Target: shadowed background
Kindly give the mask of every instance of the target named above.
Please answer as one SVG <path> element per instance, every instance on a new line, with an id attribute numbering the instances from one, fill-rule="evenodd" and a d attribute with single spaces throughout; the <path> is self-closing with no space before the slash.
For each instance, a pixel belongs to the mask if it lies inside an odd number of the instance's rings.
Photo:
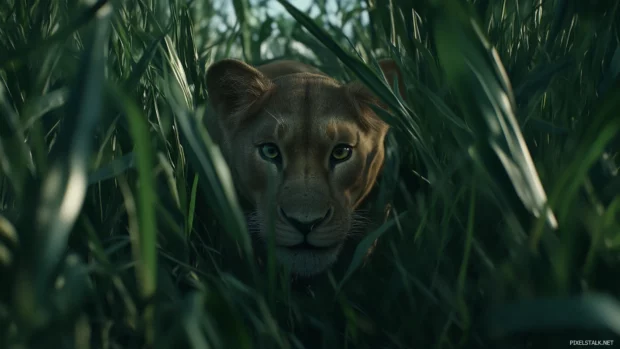
<path id="1" fill-rule="evenodd" d="M 0 347 L 5 348 L 342 348 L 568 347 L 570 340 L 619 340 L 620 330 L 620 180 L 618 173 L 620 114 L 620 4 L 616 1 L 525 0 L 511 1 L 454 0 L 436 1 L 161 1 L 42 1 L 6 0 L 0 3 Z M 256 267 L 244 218 L 223 159 L 201 122 L 207 110 L 205 71 L 216 60 L 233 57 L 255 65 L 283 57 L 313 64 L 340 81 L 362 80 L 391 110 L 377 112 L 391 125 L 385 166 L 368 210 L 393 206 L 382 226 L 373 227 L 337 269 L 311 282 L 292 282 L 268 259 L 265 272 Z M 392 57 L 402 69 L 406 94 L 394 94 L 379 71 L 376 60 Z M 364 254 L 376 242 L 372 258 L 365 263 Z"/>

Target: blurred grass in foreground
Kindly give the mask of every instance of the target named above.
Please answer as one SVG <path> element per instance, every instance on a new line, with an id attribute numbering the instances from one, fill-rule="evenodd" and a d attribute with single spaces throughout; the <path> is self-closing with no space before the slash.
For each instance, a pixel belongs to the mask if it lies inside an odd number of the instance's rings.
<path id="1" fill-rule="evenodd" d="M 618 1 L 538 1 L 389 1 L 317 1 L 309 12 L 282 1 L 232 1 L 237 21 L 226 21 L 228 14 L 218 2 L 149 0 L 136 2 L 63 0 L 43 2 L 10 0 L 0 3 L 0 348 L 97 348 L 320 348 L 568 347 L 568 340 L 620 339 L 620 178 L 618 174 L 618 150 L 620 146 L 620 13 Z M 393 126 L 384 170 L 374 202 L 394 204 L 389 220 L 360 243 L 365 248 L 379 237 L 371 262 L 362 267 L 361 248 L 340 266 L 310 285 L 292 283 L 281 273 L 275 281 L 256 271 L 244 221 L 220 153 L 201 124 L 207 101 L 204 74 L 213 61 L 234 56 L 255 64 L 282 57 L 305 61 L 342 80 L 361 78 L 392 110 L 381 115 Z M 392 57 L 400 65 L 407 88 L 405 97 L 393 94 L 376 69 L 377 58 Z M 268 5 L 288 10 L 272 17 L 263 7 Z"/>

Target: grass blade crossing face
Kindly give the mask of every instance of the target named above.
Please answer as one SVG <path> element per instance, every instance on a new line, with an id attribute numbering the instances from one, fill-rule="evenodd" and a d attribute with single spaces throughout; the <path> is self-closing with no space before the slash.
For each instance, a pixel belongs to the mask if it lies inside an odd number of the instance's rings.
<path id="1" fill-rule="evenodd" d="M 466 15 L 460 3 L 453 1 L 446 1 L 438 8 L 435 26 L 435 38 L 439 59 L 453 88 L 468 123 L 477 137 L 476 148 L 482 166 L 496 183 L 504 184 L 500 189 L 514 210 L 518 211 L 521 204 L 536 217 L 543 217 L 551 227 L 555 228 L 557 224 L 555 217 L 547 206 L 547 198 L 516 120 L 513 109 L 515 105 L 511 87 L 497 53 L 486 40 L 479 27 L 472 17 Z"/>
<path id="2" fill-rule="evenodd" d="M 348 53 L 323 29 L 316 24 L 312 19 L 285 0 L 278 0 L 294 18 L 318 40 L 337 56 L 349 69 L 383 101 L 387 104 L 390 109 L 397 113 L 399 124 L 391 126 L 399 127 L 410 134 L 414 141 L 416 146 L 422 149 L 426 148 L 423 142 L 419 128 L 413 119 L 409 116 L 413 114 L 396 96 L 392 91 L 384 79 L 380 78 L 370 67 L 358 58 Z"/>
<path id="3" fill-rule="evenodd" d="M 252 253 L 249 236 L 241 210 L 236 196 L 229 169 L 220 151 L 202 125 L 200 125 L 197 117 L 189 111 L 187 94 L 180 91 L 185 85 L 183 75 L 180 65 L 174 75 L 175 81 L 169 79 L 167 94 L 175 114 L 188 160 L 200 177 L 208 183 L 208 187 L 203 186 L 208 201 L 217 213 L 226 231 L 233 236 L 241 248 L 245 257 L 251 259 Z M 175 60 L 170 60 L 171 64 Z"/>

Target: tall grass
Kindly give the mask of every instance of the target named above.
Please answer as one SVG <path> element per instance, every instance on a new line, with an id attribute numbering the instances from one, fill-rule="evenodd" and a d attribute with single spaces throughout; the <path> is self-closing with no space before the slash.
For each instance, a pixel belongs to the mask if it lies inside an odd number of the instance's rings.
<path id="1" fill-rule="evenodd" d="M 618 169 L 620 138 L 620 4 L 614 1 L 523 0 L 515 1 L 317 1 L 308 9 L 295 7 L 295 2 L 238 0 L 227 9 L 221 1 L 41 1 L 7 0 L 0 4 L 0 348 L 350 348 L 567 347 L 570 340 L 620 340 L 620 179 Z M 211 63 L 231 56 L 256 64 L 283 57 L 310 63 L 341 80 L 361 79 L 389 106 L 390 112 L 376 110 L 391 124 L 385 166 L 370 203 L 375 207 L 392 206 L 384 225 L 369 228 L 366 237 L 330 272 L 314 280 L 291 280 L 283 273 L 269 277 L 257 269 L 242 211 L 221 153 L 202 124 L 208 100 L 204 73 Z M 402 69 L 406 95 L 395 94 L 378 70 L 377 59 L 392 57 Z M 368 248 L 377 243 L 370 260 L 364 257 Z"/>

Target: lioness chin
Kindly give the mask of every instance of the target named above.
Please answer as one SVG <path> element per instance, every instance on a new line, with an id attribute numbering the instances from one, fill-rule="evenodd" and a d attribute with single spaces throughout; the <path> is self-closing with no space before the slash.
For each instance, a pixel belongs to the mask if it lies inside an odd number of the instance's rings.
<path id="1" fill-rule="evenodd" d="M 260 241 L 267 243 L 268 219 L 273 216 L 277 261 L 288 267 L 292 273 L 301 276 L 312 276 L 325 270 L 336 261 L 344 243 L 354 228 L 360 228 L 355 211 L 371 190 L 384 161 L 384 140 L 388 127 L 374 112 L 370 105 L 379 103 L 360 81 L 343 85 L 310 66 L 295 61 L 278 61 L 261 66 L 253 67 L 241 61 L 226 59 L 213 64 L 207 71 L 207 89 L 215 115 L 207 118 L 208 129 L 221 148 L 223 155 L 229 166 L 239 195 L 250 203 L 252 210 L 248 217 L 249 230 L 258 235 Z M 381 67 L 389 82 L 396 75 L 400 75 L 393 61 L 381 61 Z M 275 179 L 275 196 L 268 191 L 270 178 Z"/>

